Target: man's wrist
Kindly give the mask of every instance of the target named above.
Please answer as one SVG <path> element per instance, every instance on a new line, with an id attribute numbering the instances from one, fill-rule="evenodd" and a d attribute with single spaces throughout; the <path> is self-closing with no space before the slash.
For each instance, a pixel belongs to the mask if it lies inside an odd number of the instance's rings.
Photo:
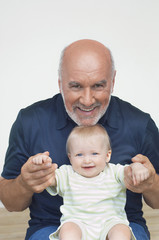
<path id="1" fill-rule="evenodd" d="M 28 197 L 29 195 L 31 198 L 34 193 L 25 183 L 23 180 L 22 175 L 21 177 L 21 173 L 17 178 L 18 179 L 16 179 L 21 188 L 21 192 L 24 194 L 27 194 Z"/>
<path id="2" fill-rule="evenodd" d="M 143 192 L 143 196 L 146 203 L 151 207 L 155 209 L 155 208 L 159 208 L 159 175 L 155 173 L 152 183 L 148 184 L 148 185 L 147 189 Z"/>

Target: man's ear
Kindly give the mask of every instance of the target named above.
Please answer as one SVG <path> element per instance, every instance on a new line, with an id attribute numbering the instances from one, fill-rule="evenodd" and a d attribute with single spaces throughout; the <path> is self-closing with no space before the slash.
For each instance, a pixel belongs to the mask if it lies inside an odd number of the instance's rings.
<path id="1" fill-rule="evenodd" d="M 58 80 L 59 92 L 61 93 L 62 92 L 61 89 L 61 80 L 59 78 Z"/>
<path id="2" fill-rule="evenodd" d="M 112 151 L 110 150 L 109 149 L 106 155 L 106 162 L 107 164 L 110 160 Z"/>
<path id="3" fill-rule="evenodd" d="M 115 70 L 114 73 L 114 74 L 112 82 L 111 93 L 113 93 L 114 89 L 115 82 L 116 72 Z"/>

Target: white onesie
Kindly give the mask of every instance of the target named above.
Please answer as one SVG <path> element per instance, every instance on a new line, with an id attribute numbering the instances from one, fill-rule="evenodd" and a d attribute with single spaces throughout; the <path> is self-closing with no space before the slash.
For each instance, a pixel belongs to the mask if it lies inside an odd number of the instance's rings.
<path id="1" fill-rule="evenodd" d="M 98 176 L 91 178 L 87 178 L 80 175 L 74 171 L 70 165 L 64 165 L 56 170 L 56 175 L 57 187 L 48 187 L 47 190 L 53 196 L 57 194 L 63 197 L 63 205 L 59 208 L 62 214 L 60 227 L 58 228 L 56 232 L 50 235 L 50 239 L 58 239 L 58 233 L 60 228 L 63 223 L 68 222 L 75 222 L 81 228 L 82 232 L 82 240 L 105 240 L 109 230 L 116 224 L 122 224 L 129 225 L 124 208 L 125 208 L 126 198 L 126 189 L 124 183 L 124 166 L 117 164 L 117 165 L 109 163 L 105 168 Z M 135 238 L 132 232 L 132 240 L 136 239 Z"/>

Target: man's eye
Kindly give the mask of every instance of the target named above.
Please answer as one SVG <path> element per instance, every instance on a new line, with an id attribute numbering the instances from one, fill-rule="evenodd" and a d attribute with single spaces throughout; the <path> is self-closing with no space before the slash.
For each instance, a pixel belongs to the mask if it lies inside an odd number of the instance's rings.
<path id="1" fill-rule="evenodd" d="M 95 84 L 94 87 L 95 90 L 100 90 L 104 88 L 104 85 L 102 84 Z"/>
<path id="2" fill-rule="evenodd" d="M 101 90 L 106 87 L 107 83 L 107 81 L 106 80 L 102 80 L 102 81 L 95 83 L 93 87 L 95 90 Z"/>
<path id="3" fill-rule="evenodd" d="M 78 89 L 82 87 L 79 85 L 73 85 L 70 87 L 75 88 L 77 88 Z"/>
<path id="4" fill-rule="evenodd" d="M 101 84 L 96 84 L 95 87 L 100 88 L 98 87 L 103 87 L 103 85 Z"/>
<path id="5" fill-rule="evenodd" d="M 74 90 L 78 90 L 81 89 L 81 85 L 78 83 L 74 82 L 70 82 L 69 84 L 69 88 Z"/>

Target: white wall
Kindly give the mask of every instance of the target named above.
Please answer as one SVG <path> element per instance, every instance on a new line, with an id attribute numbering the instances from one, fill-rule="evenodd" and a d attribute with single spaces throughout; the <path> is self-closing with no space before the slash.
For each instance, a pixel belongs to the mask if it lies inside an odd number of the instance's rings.
<path id="1" fill-rule="evenodd" d="M 117 74 L 114 94 L 130 102 L 145 111 L 150 113 L 159 127 L 159 86 L 158 82 L 159 76 L 158 72 L 159 64 L 159 1 L 155 0 L 75 0 L 0 0 L 0 108 L 1 112 L 0 123 L 0 171 L 1 171 L 8 142 L 8 138 L 11 126 L 15 119 L 19 110 L 36 101 L 50 97 L 58 92 L 57 79 L 57 71 L 60 52 L 66 45 L 78 39 L 85 38 L 91 38 L 100 41 L 108 46 L 112 51 L 116 62 Z"/>

